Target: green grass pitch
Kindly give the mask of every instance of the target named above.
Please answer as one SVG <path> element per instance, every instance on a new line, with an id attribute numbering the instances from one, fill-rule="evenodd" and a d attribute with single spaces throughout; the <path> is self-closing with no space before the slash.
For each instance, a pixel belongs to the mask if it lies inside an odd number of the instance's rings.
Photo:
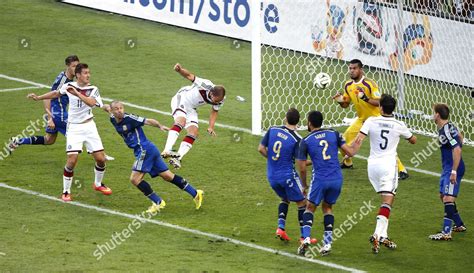
<path id="1" fill-rule="evenodd" d="M 0 74 L 49 85 L 62 68 L 65 56 L 74 53 L 91 66 L 92 82 L 99 86 L 103 97 L 117 99 L 168 112 L 171 97 L 186 82 L 171 69 L 177 61 L 197 74 L 225 85 L 230 93 L 217 122 L 250 129 L 251 121 L 250 88 L 251 62 L 249 45 L 245 43 L 239 49 L 233 48 L 231 39 L 67 5 L 50 0 L 8 0 L 2 2 L 0 21 Z M 0 271 L 10 272 L 25 271 L 88 271 L 231 272 L 289 272 L 340 271 L 332 267 L 272 253 L 150 223 L 143 224 L 132 236 L 98 260 L 93 254 L 99 245 L 106 244 L 116 232 L 121 232 L 132 223 L 132 219 L 62 203 L 0 187 Z M 153 187 L 167 202 L 167 208 L 153 219 L 289 253 L 296 253 L 299 230 L 295 205 L 290 206 L 287 229 L 293 242 L 284 243 L 274 238 L 278 200 L 266 181 L 266 163 L 256 150 L 261 137 L 217 127 L 218 138 L 212 138 L 202 133 L 195 146 L 183 161 L 183 168 L 177 172 L 206 193 L 203 206 L 198 212 L 188 195 L 160 179 L 147 179 Z M 389 232 L 400 248 L 394 251 L 383 249 L 378 256 L 371 253 L 368 238 L 374 229 L 376 209 L 360 219 L 335 242 L 330 256 L 314 258 L 319 261 L 371 272 L 474 272 L 474 265 L 470 261 L 474 247 L 473 231 L 455 235 L 452 242 L 431 242 L 426 236 L 440 230 L 444 210 L 438 196 L 438 177 L 411 170 L 411 179 L 401 182 L 391 218 Z M 92 190 L 93 160 L 84 153 L 80 157 L 73 187 L 73 196 L 76 201 L 92 206 L 135 215 L 144 211 L 150 202 L 128 182 L 133 155 L 113 129 L 106 114 L 95 109 L 96 121 L 107 153 L 115 157 L 115 161 L 108 163 L 105 181 L 114 191 L 113 196 L 102 196 Z M 62 191 L 62 170 L 65 163 L 65 138 L 60 135 L 55 145 L 47 147 L 21 147 L 10 156 L 0 161 L 0 183 L 57 197 Z M 26 89 L 0 93 L 0 141 L 2 145 L 43 116 L 42 104 L 26 100 L 28 92 L 44 93 L 48 89 Z M 367 179 L 366 162 L 355 158 L 356 169 L 346 171 L 343 191 L 335 207 L 336 227 L 369 202 L 377 206 L 379 199 Z M 474 184 L 463 182 L 457 205 L 468 228 L 474 227 Z M 420 152 L 432 139 L 420 136 L 416 147 L 402 142 L 399 147 L 400 159 L 409 166 L 413 152 Z M 465 146 L 463 153 L 467 168 L 466 179 L 474 181 L 474 148 Z M 437 151 L 417 168 L 440 173 L 440 155 Z M 171 124 L 171 117 L 127 106 L 127 111 Z M 145 128 L 147 135 L 161 149 L 164 145 L 166 134 L 154 128 Z M 26 87 L 31 85 L 0 78 L 0 90 Z M 321 239 L 322 217 L 319 209 L 315 215 L 314 236 Z M 129 37 L 137 38 L 137 48 L 126 49 L 125 42 Z M 207 119 L 209 109 L 201 108 L 200 119 Z M 29 48 L 21 48 L 20 40 L 27 38 Z M 245 103 L 234 100 L 237 95 L 248 99 Z M 368 156 L 368 142 L 360 153 Z"/>

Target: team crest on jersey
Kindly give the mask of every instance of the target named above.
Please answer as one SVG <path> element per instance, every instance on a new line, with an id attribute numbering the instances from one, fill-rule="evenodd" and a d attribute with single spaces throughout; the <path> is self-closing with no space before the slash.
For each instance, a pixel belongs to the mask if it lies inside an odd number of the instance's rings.
<path id="1" fill-rule="evenodd" d="M 122 131 L 127 131 L 128 127 L 127 129 L 127 125 L 123 125 L 122 129 L 124 130 Z"/>

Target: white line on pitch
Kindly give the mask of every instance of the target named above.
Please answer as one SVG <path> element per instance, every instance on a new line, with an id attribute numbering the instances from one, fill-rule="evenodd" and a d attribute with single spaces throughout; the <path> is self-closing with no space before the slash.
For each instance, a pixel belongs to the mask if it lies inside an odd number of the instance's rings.
<path id="1" fill-rule="evenodd" d="M 144 106 L 137 105 L 129 102 L 121 101 L 126 105 L 137 109 L 149 111 L 164 115 L 171 116 L 170 112 L 167 112 Z M 3 78 L 15 81 L 23 82 L 35 85 L 39 87 L 50 88 L 50 86 L 21 79 L 7 76 L 3 74 L 0 74 L 0 78 Z M 216 126 L 232 130 L 237 131 L 243 132 L 251 134 L 251 130 L 249 129 L 228 125 L 224 124 L 216 123 Z M 425 174 L 435 176 L 439 178 L 442 174 L 434 172 L 407 166 L 406 168 L 409 170 Z M 467 183 L 474 184 L 474 180 L 462 179 L 462 181 Z M 362 159 L 366 160 L 368 158 L 360 155 L 356 155 L 356 157 Z M 107 98 L 103 98 L 104 101 L 112 101 L 115 99 Z M 202 123 L 208 124 L 208 120 L 198 120 Z"/>
<path id="2" fill-rule="evenodd" d="M 285 256 L 291 258 L 313 263 L 328 267 L 351 272 L 365 272 L 360 270 L 328 262 L 315 259 L 312 259 L 297 255 L 271 248 L 266 247 L 251 243 L 249 243 L 215 234 L 184 227 L 158 220 L 143 218 L 137 215 L 130 214 L 86 204 L 75 201 L 69 202 L 64 202 L 60 199 L 55 197 L 37 192 L 8 185 L 4 183 L 0 183 L 0 187 L 32 195 L 46 199 L 93 210 L 104 213 L 147 222 L 153 224 L 193 234 L 224 241 L 238 245 L 240 245 L 270 253 Z"/>
<path id="3" fill-rule="evenodd" d="M 45 87 L 35 86 L 30 86 L 26 87 L 14 88 L 4 89 L 0 89 L 0 92 L 8 92 L 24 90 L 31 89 L 36 89 L 43 88 Z"/>
<path id="4" fill-rule="evenodd" d="M 50 88 L 50 86 L 39 83 L 34 82 L 23 79 L 12 77 L 2 74 L 0 74 L 0 78 L 3 78 L 9 80 L 25 83 L 33 85 L 39 87 L 46 88 Z"/>

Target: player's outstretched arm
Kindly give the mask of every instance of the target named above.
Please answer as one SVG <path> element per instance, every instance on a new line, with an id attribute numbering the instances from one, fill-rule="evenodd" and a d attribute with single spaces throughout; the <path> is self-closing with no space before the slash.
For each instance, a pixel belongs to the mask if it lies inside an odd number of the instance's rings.
<path id="1" fill-rule="evenodd" d="M 174 70 L 180 74 L 182 76 L 190 81 L 192 81 L 193 82 L 195 78 L 195 75 L 191 73 L 186 69 L 181 66 L 182 65 L 178 63 L 174 66 Z"/>
<path id="2" fill-rule="evenodd" d="M 263 156 L 266 158 L 267 158 L 268 154 L 268 152 L 267 147 L 261 144 L 259 144 L 258 148 L 258 152 Z"/>
<path id="3" fill-rule="evenodd" d="M 28 100 L 29 99 L 32 99 L 36 101 L 40 100 L 51 99 L 57 98 L 61 96 L 60 92 L 56 90 L 55 91 L 51 91 L 42 95 L 39 96 L 34 93 L 31 93 L 27 95 Z"/>
<path id="4" fill-rule="evenodd" d="M 212 136 L 217 136 L 216 131 L 215 133 L 214 129 L 218 114 L 218 111 L 215 110 L 211 108 L 211 111 L 209 121 L 209 126 L 207 130 L 208 133 Z"/>
<path id="5" fill-rule="evenodd" d="M 350 146 L 346 144 L 342 145 L 341 148 L 349 157 L 353 157 L 354 155 L 358 153 L 363 142 L 366 137 L 366 135 L 360 132 L 359 132 L 356 138 Z"/>
<path id="6" fill-rule="evenodd" d="M 106 112 L 110 114 L 111 114 L 111 108 L 110 104 L 104 104 L 101 108 Z"/>
<path id="7" fill-rule="evenodd" d="M 149 118 L 145 119 L 145 120 L 144 124 L 147 125 L 151 126 L 156 127 L 163 131 L 169 131 L 169 128 L 163 125 L 156 120 L 154 119 L 148 119 Z"/>
<path id="8" fill-rule="evenodd" d="M 67 87 L 67 92 L 71 93 L 71 94 L 76 96 L 80 99 L 87 105 L 90 107 L 94 107 L 96 105 L 97 101 L 96 99 L 92 97 L 88 97 L 81 94 L 77 89 L 72 86 L 68 86 L 70 87 Z"/>

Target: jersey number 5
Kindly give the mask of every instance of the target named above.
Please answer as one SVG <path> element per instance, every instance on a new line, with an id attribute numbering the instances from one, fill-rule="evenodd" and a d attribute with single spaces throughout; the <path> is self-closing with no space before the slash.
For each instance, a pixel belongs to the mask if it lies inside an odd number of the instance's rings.
<path id="1" fill-rule="evenodd" d="M 280 155 L 281 148 L 282 146 L 282 142 L 280 141 L 276 141 L 273 146 L 273 151 L 275 154 L 276 155 L 272 156 L 272 160 L 276 161 L 277 160 L 279 159 Z"/>
<path id="2" fill-rule="evenodd" d="M 385 141 L 384 142 L 379 144 L 380 148 L 383 150 L 385 150 L 387 147 L 388 143 L 388 139 L 386 135 L 389 133 L 389 130 L 381 130 L 381 136 L 380 134 L 381 138 Z"/>
<path id="3" fill-rule="evenodd" d="M 320 146 L 324 146 L 324 147 L 322 151 L 322 155 L 324 160 L 328 160 L 332 158 L 331 157 L 330 155 L 327 155 L 327 150 L 329 145 L 327 141 L 325 140 L 321 140 L 319 143 Z"/>

